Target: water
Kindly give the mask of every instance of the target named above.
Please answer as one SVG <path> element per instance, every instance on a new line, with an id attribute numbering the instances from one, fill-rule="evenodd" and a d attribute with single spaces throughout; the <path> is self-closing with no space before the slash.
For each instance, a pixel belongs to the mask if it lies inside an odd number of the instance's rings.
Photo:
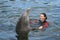
<path id="1" fill-rule="evenodd" d="M 49 23 L 49 27 L 44 31 L 30 31 L 29 36 L 29 40 L 60 40 L 60 0 L 0 0 L 0 40 L 16 40 L 16 39 L 15 35 L 16 37 L 15 28 L 16 24 L 20 16 L 26 9 L 26 8 L 30 7 L 28 8 L 31 8 L 30 15 L 30 19 L 39 19 L 39 14 L 43 12 L 45 12 L 47 15 L 48 19 L 47 20 Z"/>

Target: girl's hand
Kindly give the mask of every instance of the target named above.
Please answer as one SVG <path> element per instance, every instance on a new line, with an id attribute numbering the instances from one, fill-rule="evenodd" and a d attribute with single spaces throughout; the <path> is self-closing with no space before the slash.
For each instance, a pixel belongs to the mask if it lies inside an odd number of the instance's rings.
<path id="1" fill-rule="evenodd" d="M 41 26 L 37 29 L 43 29 L 43 26 Z"/>

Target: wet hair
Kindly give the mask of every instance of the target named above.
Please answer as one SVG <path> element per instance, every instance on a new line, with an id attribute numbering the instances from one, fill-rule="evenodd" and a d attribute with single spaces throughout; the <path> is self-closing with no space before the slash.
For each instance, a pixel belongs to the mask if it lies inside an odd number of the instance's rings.
<path id="1" fill-rule="evenodd" d="M 46 13 L 39 13 L 41 14 L 45 15 L 43 16 L 46 17 L 47 20 L 47 18 Z"/>

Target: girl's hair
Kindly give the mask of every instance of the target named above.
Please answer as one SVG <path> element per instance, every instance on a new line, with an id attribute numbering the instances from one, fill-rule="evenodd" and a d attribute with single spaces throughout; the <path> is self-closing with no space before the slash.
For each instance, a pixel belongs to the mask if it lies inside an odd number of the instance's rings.
<path id="1" fill-rule="evenodd" d="M 44 15 L 44 18 L 45 16 L 47 20 L 47 18 L 46 13 L 40 13 Z"/>

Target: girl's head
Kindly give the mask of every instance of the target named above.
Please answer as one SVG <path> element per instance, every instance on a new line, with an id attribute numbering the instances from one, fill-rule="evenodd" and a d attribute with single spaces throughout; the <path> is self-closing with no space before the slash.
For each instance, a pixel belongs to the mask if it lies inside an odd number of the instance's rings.
<path id="1" fill-rule="evenodd" d="M 44 22 L 47 18 L 46 14 L 45 13 L 41 13 L 39 17 L 41 22 Z"/>

